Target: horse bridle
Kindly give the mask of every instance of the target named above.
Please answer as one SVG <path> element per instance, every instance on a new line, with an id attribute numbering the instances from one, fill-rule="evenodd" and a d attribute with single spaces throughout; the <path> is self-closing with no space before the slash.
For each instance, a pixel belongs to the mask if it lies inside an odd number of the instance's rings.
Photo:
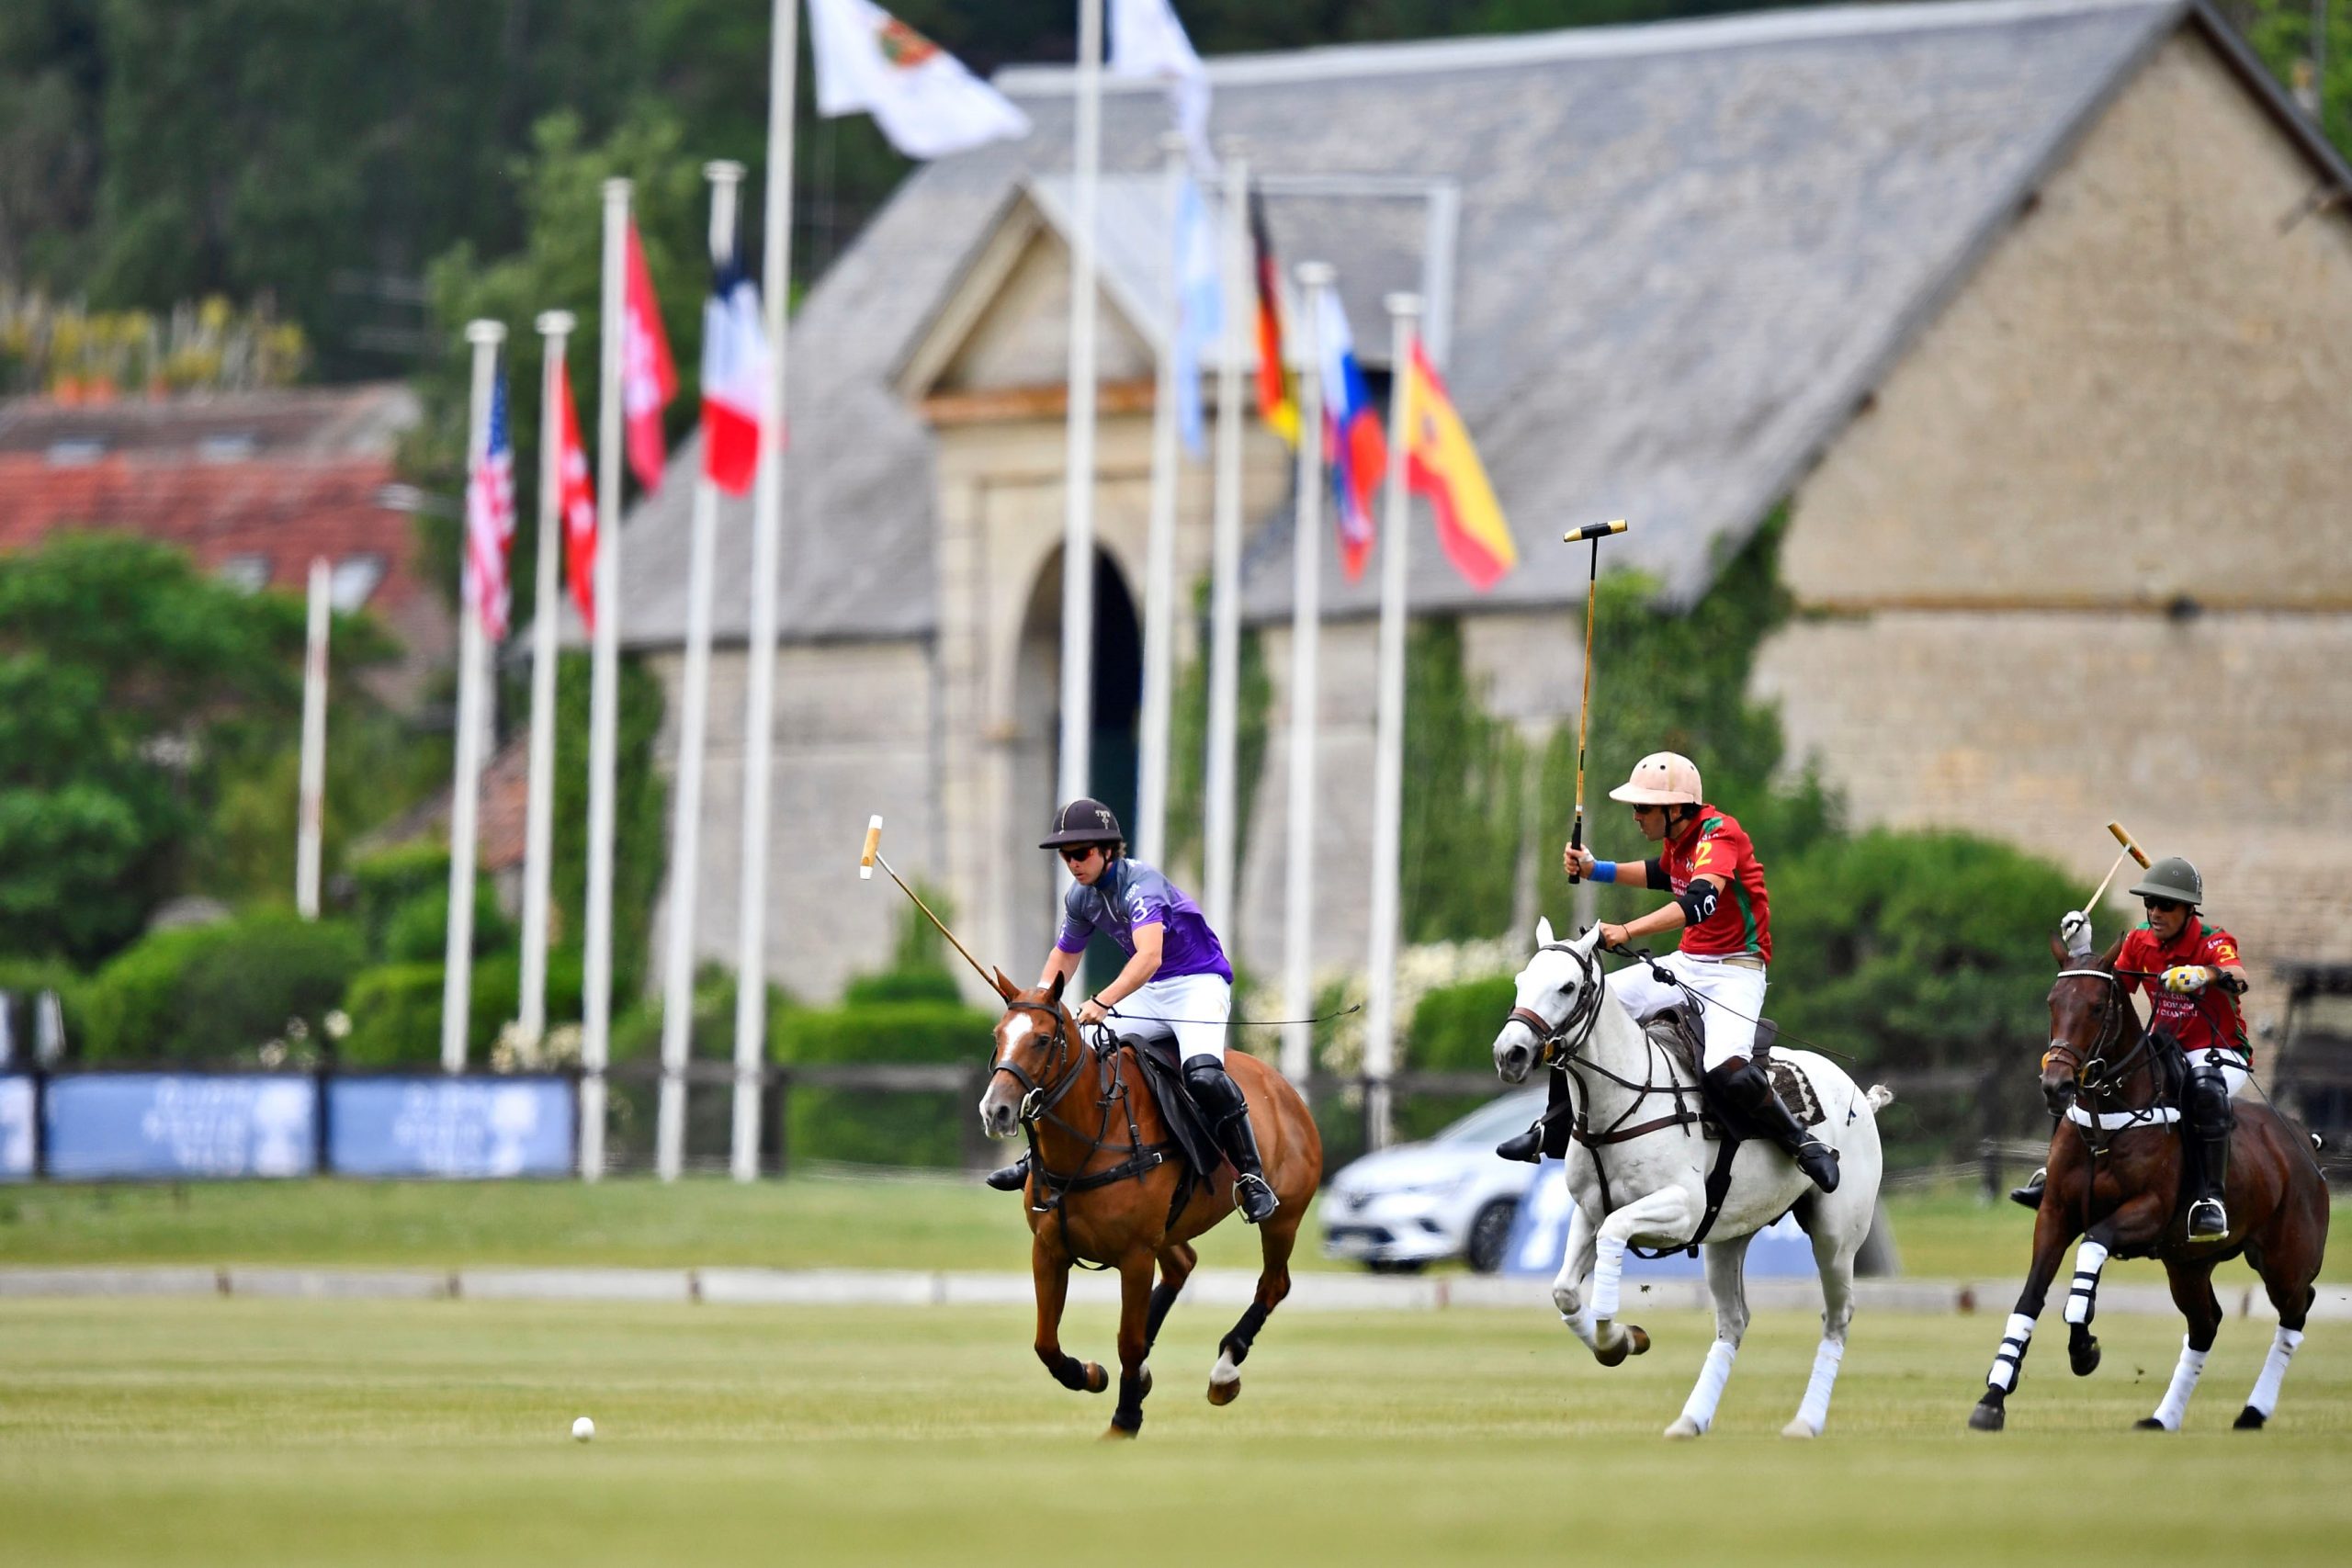
<path id="1" fill-rule="evenodd" d="M 1069 1021 L 1068 1014 L 1057 1004 L 1014 999 L 1006 1001 L 1008 1010 L 1030 1011 L 1044 1015 L 1055 1043 L 1051 1065 L 1045 1071 L 1045 1077 L 1059 1073 L 1058 1080 L 1047 1085 L 1013 1062 L 993 1060 L 989 1076 L 1001 1073 L 1010 1076 L 1023 1091 L 1017 1120 L 1025 1127 L 1033 1126 L 1066 1097 L 1077 1082 L 1082 1066 L 1078 1052 L 1071 1050 L 1064 1025 Z"/>
<path id="2" fill-rule="evenodd" d="M 1571 955 L 1578 964 L 1580 973 L 1577 1000 L 1556 1026 L 1531 1009 L 1514 1005 L 1507 1021 L 1517 1021 L 1528 1027 L 1537 1039 L 1536 1058 L 1530 1070 L 1564 1065 L 1577 1055 L 1589 1042 L 1597 1024 L 1602 993 L 1596 957 L 1570 942 L 1552 942 L 1538 952 L 1564 952 Z"/>
<path id="3" fill-rule="evenodd" d="M 2069 968 L 2058 972 L 2053 979 L 2087 978 L 2104 981 L 2110 993 L 2100 1006 L 2101 1019 L 2098 1033 L 2085 1051 L 2053 1037 L 2041 1060 L 2045 1070 L 2052 1058 L 2062 1058 L 2074 1068 L 2082 1095 L 2098 1099 L 2112 1091 L 2124 1075 L 2136 1066 L 2148 1047 L 2149 1035 L 2143 1034 L 2139 1043 L 2120 1061 L 2109 1066 L 2105 1053 L 2120 1038 L 2128 1011 L 2123 982 L 2111 969 L 2095 968 Z"/>

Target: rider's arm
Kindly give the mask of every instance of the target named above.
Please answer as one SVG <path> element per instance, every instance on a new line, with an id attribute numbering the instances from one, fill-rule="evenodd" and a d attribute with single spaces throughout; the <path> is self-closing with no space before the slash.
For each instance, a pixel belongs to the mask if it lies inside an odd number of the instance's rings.
<path id="1" fill-rule="evenodd" d="M 1136 952 L 1114 980 L 1095 993 L 1095 999 L 1107 1007 L 1114 1007 L 1121 1000 L 1132 995 L 1151 980 L 1162 962 L 1165 925 L 1155 923 L 1132 927 L 1131 933 Z"/>
<path id="2" fill-rule="evenodd" d="M 1657 857 L 1638 862 L 1600 862 L 1588 851 L 1571 847 L 1564 853 L 1564 867 L 1572 874 L 1584 876 L 1593 881 L 1636 888 L 1668 886 L 1661 861 Z M 1605 874 L 1598 868 L 1608 867 Z"/>
<path id="3" fill-rule="evenodd" d="M 1066 951 L 1057 945 L 1049 954 L 1038 983 L 1040 988 L 1050 989 L 1057 979 L 1065 981 L 1076 974 L 1084 953 Z"/>
<path id="4" fill-rule="evenodd" d="M 1693 904 L 1712 910 L 1713 899 L 1720 895 L 1725 885 L 1723 878 L 1710 874 L 1691 878 L 1684 895 L 1627 923 L 1623 928 L 1625 941 L 1633 942 L 1647 936 L 1678 931 L 1691 923 L 1688 905 Z"/>

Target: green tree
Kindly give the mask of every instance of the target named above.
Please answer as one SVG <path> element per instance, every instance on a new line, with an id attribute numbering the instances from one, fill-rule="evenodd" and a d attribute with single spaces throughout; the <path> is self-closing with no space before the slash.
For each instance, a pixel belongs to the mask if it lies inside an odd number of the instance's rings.
<path id="1" fill-rule="evenodd" d="M 150 541 L 65 533 L 33 551 L 0 557 L 0 952 L 95 962 L 133 937 L 155 905 L 183 890 L 219 852 L 212 818 L 226 784 L 245 774 L 258 757 L 288 748 L 299 718 L 299 663 L 304 635 L 302 605 L 287 594 L 244 594 L 195 572 L 184 554 Z"/>

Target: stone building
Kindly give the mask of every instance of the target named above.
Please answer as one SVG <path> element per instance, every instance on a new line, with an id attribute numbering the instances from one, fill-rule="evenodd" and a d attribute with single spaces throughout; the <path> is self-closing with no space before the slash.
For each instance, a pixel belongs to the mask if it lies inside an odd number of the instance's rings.
<path id="1" fill-rule="evenodd" d="M 2333 893 L 2352 775 L 2352 566 L 2344 553 L 2339 432 L 2352 382 L 2352 176 L 2210 9 L 2183 0 L 1962 0 L 1214 61 L 1217 130 L 1244 138 L 1284 261 L 1331 260 L 1369 371 L 1385 378 L 1382 293 L 1410 286 L 1430 297 L 1432 339 L 1518 534 L 1524 565 L 1487 596 L 1469 591 L 1417 526 L 1410 569 L 1416 609 L 1456 615 L 1490 710 L 1534 731 L 1575 717 L 1585 561 L 1555 543 L 1562 524 L 1631 517 L 1614 558 L 1656 574 L 1671 614 L 1779 503 L 1791 507 L 1783 574 L 1806 611 L 1766 648 L 1755 680 L 1864 822 L 1961 825 L 2019 840 L 2097 877 L 2110 816 L 2207 866 L 2214 898 L 2258 956 L 2352 955 L 2352 903 Z M 850 872 L 866 815 L 883 813 L 897 864 L 944 888 L 975 950 L 1021 972 L 1046 944 L 1053 868 L 1030 846 L 1054 802 L 1071 91 L 1068 72 L 1016 71 L 1001 79 L 1037 122 L 1031 138 L 921 169 L 810 295 L 795 325 L 770 941 L 775 974 L 811 996 L 882 960 L 899 908 Z M 1132 725 L 1163 210 L 1155 170 L 1166 108 L 1156 90 L 1106 96 L 1098 591 L 1104 765 Z M 1357 962 L 1364 948 L 1373 589 L 1330 565 L 1322 679 L 1319 963 Z M 1261 973 L 1279 964 L 1289 473 L 1283 447 L 1253 428 L 1246 484 L 1253 534 L 1245 598 L 1278 686 L 1235 940 Z M 731 960 L 737 892 L 747 513 L 724 508 L 697 948 Z M 673 482 L 625 528 L 625 641 L 678 682 L 690 486 Z M 1196 579 L 1208 556 L 1207 471 L 1188 467 L 1180 498 L 1179 569 Z"/>

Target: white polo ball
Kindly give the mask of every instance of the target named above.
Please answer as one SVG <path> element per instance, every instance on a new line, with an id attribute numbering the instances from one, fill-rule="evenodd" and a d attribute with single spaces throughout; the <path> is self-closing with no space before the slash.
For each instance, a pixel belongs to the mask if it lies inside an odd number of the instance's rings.
<path id="1" fill-rule="evenodd" d="M 571 1432 L 573 1438 L 581 1442 L 587 1442 L 594 1436 L 595 1428 L 593 1420 L 585 1416 L 581 1416 L 572 1423 Z"/>

